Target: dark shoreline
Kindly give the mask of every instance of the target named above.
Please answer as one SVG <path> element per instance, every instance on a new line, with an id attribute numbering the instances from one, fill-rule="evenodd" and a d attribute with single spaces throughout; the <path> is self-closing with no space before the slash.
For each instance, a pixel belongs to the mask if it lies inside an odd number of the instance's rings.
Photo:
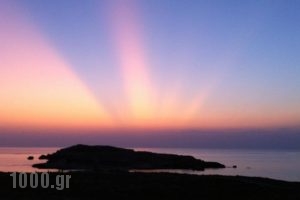
<path id="1" fill-rule="evenodd" d="M 62 173 L 54 172 L 50 173 L 50 183 L 55 182 L 55 176 L 63 174 L 73 176 L 70 180 L 70 188 L 62 190 L 51 189 L 51 188 L 44 189 L 40 187 L 34 189 L 28 187 L 24 189 L 19 188 L 13 189 L 12 184 L 12 178 L 9 173 L 0 172 L 1 199 L 28 199 L 32 200 L 39 199 L 47 200 L 60 199 L 114 199 L 118 198 L 123 199 L 193 199 L 254 199 L 275 200 L 273 199 L 300 200 L 300 182 L 291 182 L 255 177 L 233 176 L 205 175 L 194 175 L 161 173 L 132 173 L 121 171 L 99 171 L 97 172 L 74 172 Z"/>

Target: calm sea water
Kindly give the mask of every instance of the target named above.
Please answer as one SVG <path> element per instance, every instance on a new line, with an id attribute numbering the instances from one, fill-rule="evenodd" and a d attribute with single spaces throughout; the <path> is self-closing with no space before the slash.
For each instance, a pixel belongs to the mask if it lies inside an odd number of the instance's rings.
<path id="1" fill-rule="evenodd" d="M 183 155 L 191 155 L 197 158 L 209 161 L 216 161 L 229 166 L 237 165 L 236 169 L 232 168 L 218 169 L 209 169 L 202 172 L 189 170 L 158 170 L 158 172 L 162 171 L 182 173 L 199 174 L 237 175 L 266 177 L 276 179 L 292 181 L 300 181 L 300 151 L 270 150 L 235 150 L 213 149 L 205 149 L 157 148 L 136 148 L 136 150 L 150 151 L 153 152 L 178 154 Z M 37 158 L 42 154 L 53 153 L 60 148 L 54 147 L 56 148 L 0 148 L 0 171 L 13 172 L 13 171 L 26 172 L 30 172 L 39 171 L 36 169 L 31 167 L 32 164 L 42 162 Z M 34 160 L 26 160 L 29 155 L 34 156 Z"/>
<path id="2" fill-rule="evenodd" d="M 12 172 L 16 171 L 21 172 L 29 172 L 42 171 L 44 170 L 40 170 L 31 167 L 33 164 L 38 163 L 44 162 L 43 160 L 39 160 L 38 157 L 43 154 L 53 153 L 54 152 L 60 148 L 54 147 L 56 148 L 22 148 L 4 147 L 0 147 L 0 171 L 7 172 Z M 34 156 L 34 160 L 28 160 L 27 157 L 30 156 Z"/>
<path id="3" fill-rule="evenodd" d="M 233 150 L 215 149 L 201 149 L 159 148 L 139 148 L 135 150 L 152 151 L 152 152 L 169 153 L 183 155 L 191 155 L 196 158 L 201 159 L 207 161 L 216 161 L 230 167 L 230 166 L 237 165 L 237 168 L 213 169 L 208 169 L 204 171 L 180 170 L 157 170 L 160 171 L 164 171 L 181 173 L 198 174 L 207 174 L 230 175 L 238 175 L 249 176 L 264 177 L 283 180 L 292 181 L 300 181 L 300 151 L 271 150 L 243 150 L 237 149 Z"/>

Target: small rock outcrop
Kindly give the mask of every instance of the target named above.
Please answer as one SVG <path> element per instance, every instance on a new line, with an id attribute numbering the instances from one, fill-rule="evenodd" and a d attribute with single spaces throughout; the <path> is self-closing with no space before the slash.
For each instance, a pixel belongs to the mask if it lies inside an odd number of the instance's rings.
<path id="1" fill-rule="evenodd" d="M 30 160 L 34 160 L 34 156 L 28 156 L 27 159 Z"/>

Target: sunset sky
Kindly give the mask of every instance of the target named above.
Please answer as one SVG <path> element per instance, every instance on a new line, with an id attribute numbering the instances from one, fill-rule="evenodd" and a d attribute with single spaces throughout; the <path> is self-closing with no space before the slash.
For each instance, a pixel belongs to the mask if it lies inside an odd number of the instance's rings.
<path id="1" fill-rule="evenodd" d="M 141 129 L 145 130 L 214 129 L 237 129 L 300 128 L 300 1 L 294 0 L 247 1 L 229 0 L 225 1 L 193 0 L 184 1 L 164 0 L 110 0 L 104 1 L 48 0 L 44 1 L 36 0 L 1 0 L 0 5 L 0 126 L 1 130 L 30 129 L 57 129 L 128 130 Z"/>

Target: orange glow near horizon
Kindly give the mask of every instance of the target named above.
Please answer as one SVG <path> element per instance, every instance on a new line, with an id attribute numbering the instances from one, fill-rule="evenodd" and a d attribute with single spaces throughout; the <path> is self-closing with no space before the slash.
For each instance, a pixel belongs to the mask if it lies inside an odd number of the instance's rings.
<path id="1" fill-rule="evenodd" d="M 202 128 L 256 128 L 288 126 L 300 125 L 299 106 L 295 105 L 288 107 L 290 112 L 284 110 L 278 111 L 272 109 L 272 102 L 257 109 L 257 104 L 246 104 L 239 106 L 232 102 L 223 103 L 222 99 L 210 99 L 220 78 L 218 74 L 211 77 L 204 85 L 198 86 L 193 95 L 185 95 L 185 89 L 184 81 L 174 80 L 174 84 L 168 88 L 162 89 L 155 85 L 151 72 L 151 67 L 148 61 L 141 25 L 138 21 L 139 15 L 132 2 L 114 4 L 110 17 L 112 37 L 115 44 L 115 52 L 118 59 L 119 69 L 123 79 L 123 85 L 119 85 L 124 89 L 126 102 L 120 102 L 117 117 L 107 112 L 105 106 L 97 99 L 80 78 L 66 59 L 62 57 L 41 32 L 26 17 L 22 12 L 17 11 L 12 7 L 0 7 L 0 127 L 58 128 L 73 129 L 73 128 L 102 129 L 172 129 L 189 128 L 193 129 Z"/>

